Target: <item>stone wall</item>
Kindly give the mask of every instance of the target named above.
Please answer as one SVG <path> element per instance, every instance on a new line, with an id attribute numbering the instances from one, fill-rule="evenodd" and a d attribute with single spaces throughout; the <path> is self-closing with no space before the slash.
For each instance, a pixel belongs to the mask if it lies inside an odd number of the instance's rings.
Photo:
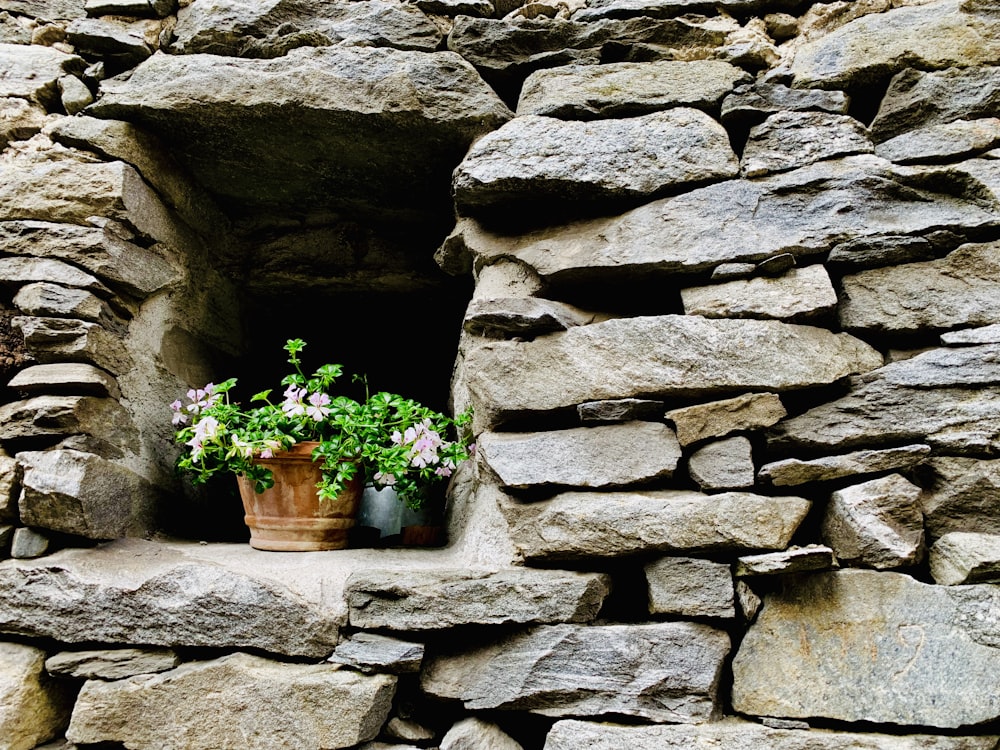
<path id="1" fill-rule="evenodd" d="M 347 1 L 0 0 L 0 343 L 6 388 L 0 412 L 0 750 L 95 748 L 637 749 L 990 750 L 1000 741 L 1000 13 L 989 0 L 867 0 L 811 4 L 789 0 Z M 450 276 L 472 281 L 450 390 L 456 408 L 474 405 L 478 455 L 451 482 L 447 547 L 274 554 L 214 541 L 213 521 L 190 521 L 188 539 L 170 533 L 190 491 L 173 476 L 168 403 L 256 346 L 247 318 L 281 314 L 295 296 L 440 294 Z"/>

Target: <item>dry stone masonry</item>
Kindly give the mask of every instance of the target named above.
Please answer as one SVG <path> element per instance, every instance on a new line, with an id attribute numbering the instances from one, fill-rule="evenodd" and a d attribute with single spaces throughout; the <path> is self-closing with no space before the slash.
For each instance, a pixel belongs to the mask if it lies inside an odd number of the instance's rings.
<path id="1" fill-rule="evenodd" d="M 992 0 L 330 0 L 0 0 L 0 750 L 414 750 L 690 750 L 996 750 L 1000 737 L 1000 14 Z M 337 362 L 345 330 L 365 329 L 364 357 L 439 334 L 421 304 L 455 300 L 447 342 L 452 407 L 473 407 L 477 454 L 450 483 L 445 547 L 263 553 L 228 537 L 222 526 L 241 515 L 227 486 L 196 492 L 175 476 L 169 402 L 240 364 L 251 381 L 264 344 L 261 322 L 278 322 L 282 342 L 319 309 L 311 345 Z M 400 316 L 372 313 L 400 297 L 419 302 Z M 433 357 L 391 359 L 396 375 Z"/>

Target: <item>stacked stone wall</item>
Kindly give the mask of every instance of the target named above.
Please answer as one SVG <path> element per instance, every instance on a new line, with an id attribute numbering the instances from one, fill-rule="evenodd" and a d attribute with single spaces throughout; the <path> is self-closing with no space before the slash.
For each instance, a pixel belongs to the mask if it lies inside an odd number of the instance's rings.
<path id="1" fill-rule="evenodd" d="M 0 749 L 513 748 L 995 750 L 1000 740 L 1000 11 L 986 0 L 862 0 L 819 4 L 786 0 L 573 0 L 569 2 L 188 0 L 0 0 L 0 345 L 5 377 L 0 426 Z M 168 519 L 189 492 L 174 477 L 168 403 L 255 345 L 243 332 L 247 294 L 427 293 L 440 289 L 445 274 L 473 279 L 450 386 L 455 409 L 474 406 L 477 453 L 450 484 L 447 546 L 439 549 L 358 548 L 326 553 L 265 553 L 239 545 L 170 537 Z"/>

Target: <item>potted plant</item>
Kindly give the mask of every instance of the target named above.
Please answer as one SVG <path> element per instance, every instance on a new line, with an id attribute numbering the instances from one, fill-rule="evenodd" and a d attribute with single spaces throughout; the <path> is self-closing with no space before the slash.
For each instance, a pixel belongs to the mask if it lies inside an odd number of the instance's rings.
<path id="1" fill-rule="evenodd" d="M 428 487 L 447 479 L 473 449 L 467 428 L 471 420 L 470 410 L 452 418 L 399 395 L 385 392 L 368 394 L 362 402 L 343 396 L 330 396 L 330 389 L 344 372 L 340 365 L 326 363 L 307 378 L 299 356 L 306 343 L 294 338 L 283 346 L 293 371 L 282 379 L 282 401 L 273 401 L 270 389 L 252 396 L 248 407 L 230 398 L 237 378 L 188 391 L 186 403 L 178 399 L 171 404 L 176 440 L 183 448 L 176 465 L 198 485 L 223 472 L 237 475 L 253 548 L 289 551 L 338 549 L 346 546 L 365 480 L 379 487 L 392 487 L 408 507 L 418 509 L 426 500 Z"/>

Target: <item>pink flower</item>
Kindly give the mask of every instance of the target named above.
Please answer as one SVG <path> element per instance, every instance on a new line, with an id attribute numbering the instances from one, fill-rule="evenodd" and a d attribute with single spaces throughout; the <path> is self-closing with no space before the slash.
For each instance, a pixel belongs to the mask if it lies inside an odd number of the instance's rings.
<path id="1" fill-rule="evenodd" d="M 325 406 L 330 403 L 331 399 L 327 394 L 321 393 L 314 393 L 309 396 L 310 406 L 305 408 L 306 414 L 316 421 L 321 421 L 332 411 Z"/>

